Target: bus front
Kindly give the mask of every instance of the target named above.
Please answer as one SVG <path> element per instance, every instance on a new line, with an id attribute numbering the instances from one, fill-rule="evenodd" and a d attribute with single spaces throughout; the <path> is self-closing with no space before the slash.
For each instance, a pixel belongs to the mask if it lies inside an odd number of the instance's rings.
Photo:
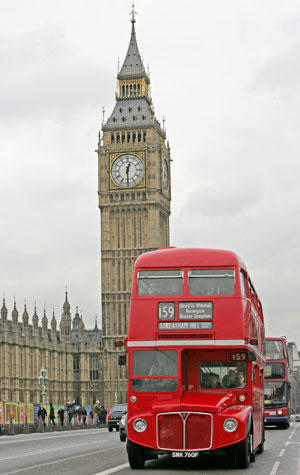
<path id="1" fill-rule="evenodd" d="M 128 397 L 128 435 L 127 450 L 131 468 L 142 468 L 147 459 L 157 458 L 160 454 L 168 454 L 176 458 L 195 458 L 201 453 L 219 453 L 232 452 L 238 467 L 245 468 L 254 457 L 254 451 L 263 451 L 263 323 L 251 303 L 251 296 L 246 271 L 233 253 L 219 251 L 166 249 L 144 254 L 137 259 L 131 301 L 127 347 L 129 376 Z"/>
<path id="2" fill-rule="evenodd" d="M 288 360 L 286 339 L 284 337 L 278 338 L 269 337 L 265 339 L 265 350 L 266 362 L 264 375 L 265 381 L 264 387 L 265 397 L 265 409 L 264 413 L 265 419 L 265 426 L 276 426 L 282 429 L 287 429 L 290 425 L 290 388 L 288 366 Z"/>

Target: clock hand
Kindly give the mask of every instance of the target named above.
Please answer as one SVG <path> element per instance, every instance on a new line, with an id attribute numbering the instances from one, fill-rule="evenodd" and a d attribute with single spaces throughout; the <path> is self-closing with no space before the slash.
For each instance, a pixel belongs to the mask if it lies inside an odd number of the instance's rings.
<path id="1" fill-rule="evenodd" d="M 127 183 L 127 186 L 129 186 L 129 169 L 131 164 L 129 162 L 128 165 L 126 167 Z"/>

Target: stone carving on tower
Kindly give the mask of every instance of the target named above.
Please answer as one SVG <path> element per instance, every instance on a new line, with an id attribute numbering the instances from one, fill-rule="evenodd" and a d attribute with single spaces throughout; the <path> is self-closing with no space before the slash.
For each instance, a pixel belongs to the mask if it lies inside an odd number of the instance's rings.
<path id="1" fill-rule="evenodd" d="M 169 245 L 169 223 L 171 192 L 170 185 L 170 150 L 164 129 L 156 118 L 150 92 L 150 78 L 144 67 L 138 48 L 135 29 L 135 12 L 133 7 L 131 14 L 131 34 L 128 50 L 122 66 L 117 75 L 116 103 L 112 113 L 106 122 L 102 122 L 102 135 L 99 133 L 98 156 L 98 171 L 99 181 L 98 186 L 101 232 L 101 292 L 103 339 L 104 385 L 105 405 L 109 407 L 116 401 L 126 402 L 127 375 L 125 366 L 118 366 L 118 351 L 113 343 L 126 336 L 134 263 L 137 257 L 142 253 Z"/>

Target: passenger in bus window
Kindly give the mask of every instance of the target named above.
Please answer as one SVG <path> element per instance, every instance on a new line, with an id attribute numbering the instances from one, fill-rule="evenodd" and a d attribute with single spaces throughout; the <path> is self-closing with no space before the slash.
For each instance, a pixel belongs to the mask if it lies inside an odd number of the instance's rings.
<path id="1" fill-rule="evenodd" d="M 217 284 L 214 278 L 208 278 L 207 287 L 207 295 L 216 295 L 220 293 L 219 290 L 219 286 L 217 286 Z"/>
<path id="2" fill-rule="evenodd" d="M 207 383 L 207 388 L 213 388 L 213 389 L 217 388 L 221 388 L 222 386 L 218 379 L 218 375 L 214 373 L 210 373 L 208 376 Z"/>
<path id="3" fill-rule="evenodd" d="M 151 296 L 156 296 L 160 294 L 159 291 L 159 287 L 157 282 L 153 281 L 152 281 L 149 286 L 148 291 L 148 295 Z"/>
<path id="4" fill-rule="evenodd" d="M 152 365 L 149 372 L 149 376 L 172 376 L 177 375 L 177 371 L 175 362 L 173 361 L 171 357 L 169 357 L 164 353 L 162 351 L 158 351 L 156 355 L 156 361 Z"/>
<path id="5" fill-rule="evenodd" d="M 177 282 L 172 282 L 171 287 L 169 294 L 172 295 L 177 296 L 175 295 L 180 295 L 181 293 L 181 287 L 179 283 Z"/>
<path id="6" fill-rule="evenodd" d="M 245 387 L 246 384 L 245 379 L 245 378 L 242 372 L 237 372 L 236 377 L 236 386 L 237 388 L 241 388 Z"/>
<path id="7" fill-rule="evenodd" d="M 231 388 L 236 387 L 236 379 L 234 370 L 229 370 L 228 374 L 226 375 L 222 378 L 222 382 L 223 386 L 227 388 Z"/>

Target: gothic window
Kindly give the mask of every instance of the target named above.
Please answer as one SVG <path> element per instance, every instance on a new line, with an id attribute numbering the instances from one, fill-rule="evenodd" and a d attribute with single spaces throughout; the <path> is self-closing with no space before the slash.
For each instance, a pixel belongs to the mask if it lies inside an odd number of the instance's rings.
<path id="1" fill-rule="evenodd" d="M 136 133 L 134 132 L 133 131 L 132 138 L 133 143 L 135 143 L 136 139 Z"/>
<path id="2" fill-rule="evenodd" d="M 126 142 L 125 141 L 125 135 L 126 134 L 122 133 L 122 143 Z"/>
<path id="3" fill-rule="evenodd" d="M 128 131 L 127 136 L 127 143 L 131 142 L 130 141 L 130 134 Z"/>
<path id="4" fill-rule="evenodd" d="M 119 112 L 122 113 L 123 109 L 121 108 L 119 108 Z"/>
<path id="5" fill-rule="evenodd" d="M 138 142 L 141 142 L 141 132 L 138 132 Z"/>
<path id="6" fill-rule="evenodd" d="M 120 136 L 118 133 L 116 137 L 116 142 L 119 143 L 120 143 Z"/>
<path id="7" fill-rule="evenodd" d="M 75 382 L 79 382 L 79 355 L 73 355 L 73 381 Z"/>
<path id="8" fill-rule="evenodd" d="M 111 134 L 111 143 L 113 144 L 115 140 L 114 134 Z"/>
<path id="9" fill-rule="evenodd" d="M 132 110 L 131 106 L 130 108 L 129 106 L 128 111 L 131 112 Z"/>
<path id="10" fill-rule="evenodd" d="M 146 142 L 146 132 L 143 132 L 143 142 Z"/>
<path id="11" fill-rule="evenodd" d="M 123 115 L 122 120 L 124 123 L 126 120 L 126 119 Z"/>
<path id="12" fill-rule="evenodd" d="M 140 95 L 140 85 L 139 83 L 137 87 L 138 95 Z M 137 109 L 140 110 L 140 108 Z"/>
<path id="13" fill-rule="evenodd" d="M 133 116 L 133 121 L 136 121 L 136 116 Z"/>
<path id="14" fill-rule="evenodd" d="M 143 192 L 142 195 L 142 200 L 146 200 L 147 198 L 146 192 Z"/>
<path id="15" fill-rule="evenodd" d="M 113 118 L 113 122 L 115 123 L 116 122 L 116 118 Z"/>
<path id="16" fill-rule="evenodd" d="M 130 86 L 130 96 L 132 96 L 132 83 Z"/>
<path id="17" fill-rule="evenodd" d="M 123 84 L 122 89 L 122 94 L 124 97 L 125 93 L 125 87 Z"/>
<path id="18" fill-rule="evenodd" d="M 146 120 L 146 116 L 144 114 L 142 117 L 143 120 Z"/>
<path id="19" fill-rule="evenodd" d="M 128 96 L 128 85 L 126 85 L 126 96 Z"/>
<path id="20" fill-rule="evenodd" d="M 134 95 L 136 95 L 136 84 L 134 84 Z"/>
<path id="21" fill-rule="evenodd" d="M 98 357 L 95 355 L 91 355 L 89 359 L 90 380 L 91 381 L 95 381 L 99 380 L 99 370 Z"/>

